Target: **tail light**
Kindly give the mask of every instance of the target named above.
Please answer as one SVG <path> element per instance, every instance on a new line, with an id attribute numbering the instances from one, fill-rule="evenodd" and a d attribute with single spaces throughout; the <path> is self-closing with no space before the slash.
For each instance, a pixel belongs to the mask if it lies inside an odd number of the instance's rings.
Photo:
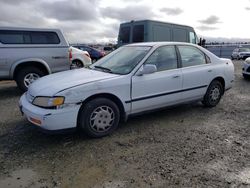
<path id="1" fill-rule="evenodd" d="M 87 53 L 83 54 L 90 58 L 90 55 Z"/>
<path id="2" fill-rule="evenodd" d="M 72 49 L 70 49 L 69 52 L 69 59 L 72 59 Z"/>
<path id="3" fill-rule="evenodd" d="M 106 55 L 104 51 L 102 51 L 100 52 L 102 56 L 105 56 Z"/>

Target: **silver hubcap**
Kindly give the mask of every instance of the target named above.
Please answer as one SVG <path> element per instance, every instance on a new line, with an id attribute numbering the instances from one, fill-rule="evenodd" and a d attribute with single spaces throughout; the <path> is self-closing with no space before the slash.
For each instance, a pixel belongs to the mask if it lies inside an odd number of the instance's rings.
<path id="1" fill-rule="evenodd" d="M 93 130 L 97 132 L 104 132 L 108 130 L 112 127 L 114 121 L 115 115 L 114 117 L 114 112 L 110 107 L 106 106 L 99 106 L 101 107 L 97 107 L 92 113 L 90 117 L 90 125 Z"/>
<path id="2" fill-rule="evenodd" d="M 216 87 L 212 89 L 210 93 L 210 96 L 211 100 L 215 101 L 219 99 L 220 95 L 220 89 Z"/>
<path id="3" fill-rule="evenodd" d="M 80 61 L 76 61 L 75 63 L 76 67 L 81 68 L 83 67 L 83 65 Z"/>
<path id="4" fill-rule="evenodd" d="M 39 78 L 41 77 L 37 74 L 35 73 L 30 73 L 28 74 L 24 77 L 24 85 L 27 87 L 32 83 Z"/>

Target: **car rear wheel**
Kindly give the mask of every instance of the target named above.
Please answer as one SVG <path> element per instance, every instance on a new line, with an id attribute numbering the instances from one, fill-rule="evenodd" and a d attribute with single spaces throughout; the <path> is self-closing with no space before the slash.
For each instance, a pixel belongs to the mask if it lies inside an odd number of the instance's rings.
<path id="1" fill-rule="evenodd" d="M 90 101 L 86 104 L 84 106 L 80 111 L 79 114 L 79 126 L 88 136 L 96 138 L 106 136 L 112 133 L 118 126 L 120 118 L 120 114 L 118 106 L 112 101 L 110 99 L 104 98 L 97 98 Z"/>
<path id="2" fill-rule="evenodd" d="M 76 68 L 83 68 L 84 66 L 84 64 L 79 60 L 75 60 L 72 62 Z"/>
<path id="3" fill-rule="evenodd" d="M 212 81 L 208 88 L 206 93 L 202 102 L 204 105 L 204 106 L 208 107 L 212 107 L 216 106 L 219 102 L 223 94 L 223 87 L 221 83 L 219 81 L 215 80 L 213 81 Z"/>
<path id="4" fill-rule="evenodd" d="M 20 69 L 17 74 L 16 77 L 16 82 L 21 91 L 26 92 L 29 86 L 29 85 L 41 77 L 45 75 L 45 73 L 37 68 L 38 67 L 25 67 L 21 69 Z"/>

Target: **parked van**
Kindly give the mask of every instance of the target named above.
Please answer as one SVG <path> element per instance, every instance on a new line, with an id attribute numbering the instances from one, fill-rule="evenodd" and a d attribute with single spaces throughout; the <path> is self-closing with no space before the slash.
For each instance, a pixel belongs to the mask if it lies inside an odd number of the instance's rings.
<path id="1" fill-rule="evenodd" d="M 26 91 L 29 85 L 34 81 L 42 76 L 56 72 L 62 71 L 70 69 L 69 52 L 69 45 L 60 29 L 42 29 L 20 28 L 4 27 L 0 27 L 0 80 L 15 80 L 18 86 L 22 91 Z"/>
<path id="2" fill-rule="evenodd" d="M 196 44 L 198 43 L 198 39 L 196 34 L 193 28 L 189 26 L 182 25 L 164 22 L 148 20 L 142 20 L 140 21 L 133 21 L 120 24 L 119 34 L 118 39 L 118 46 L 124 45 L 129 43 L 142 42 L 167 41 L 186 42 Z"/>

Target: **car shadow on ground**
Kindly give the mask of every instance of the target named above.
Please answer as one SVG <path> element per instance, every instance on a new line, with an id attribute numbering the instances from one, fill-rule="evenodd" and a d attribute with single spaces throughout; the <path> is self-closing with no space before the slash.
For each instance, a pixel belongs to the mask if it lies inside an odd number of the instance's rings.
<path id="1" fill-rule="evenodd" d="M 75 129 L 68 131 L 57 133 L 59 132 L 45 132 L 40 128 L 31 124 L 24 118 L 12 123 L 12 124 L 16 124 L 4 134 L 0 135 L 0 145 L 11 148 L 19 148 L 19 147 L 23 148 L 25 147 L 24 151 L 33 150 L 36 148 L 48 148 L 55 147 L 69 143 L 89 142 L 99 139 L 94 139 L 87 136 L 79 130 Z M 148 128 L 152 128 L 155 122 L 166 120 L 166 127 L 168 123 L 167 121 L 178 121 L 182 122 L 185 114 L 190 112 L 195 113 L 202 110 L 206 113 L 209 109 L 204 107 L 199 103 L 195 103 L 191 104 L 187 104 L 169 108 L 159 110 L 149 113 L 139 115 L 129 118 L 127 122 L 121 122 L 119 127 L 113 134 L 108 136 L 100 139 L 120 137 L 121 135 L 130 131 L 136 130 L 140 129 L 145 130 Z"/>
<path id="2" fill-rule="evenodd" d="M 5 81 L 1 81 L 0 84 L 0 96 L 1 96 L 0 100 L 5 100 L 5 99 L 14 97 L 21 96 L 22 94 L 22 93 L 16 85 L 15 82 Z"/>
<path id="3" fill-rule="evenodd" d="M 195 103 L 176 105 L 178 106 L 173 106 L 167 107 L 153 111 L 150 111 L 135 115 L 136 116 L 129 117 L 128 121 L 126 122 L 121 123 L 121 126 L 117 129 L 126 129 L 129 127 L 134 128 L 132 127 L 136 127 L 134 125 L 141 127 L 146 128 L 152 124 L 160 122 L 165 121 L 164 123 L 168 124 L 168 121 L 184 122 L 185 116 L 190 116 L 190 113 L 197 113 L 201 112 L 205 114 L 212 109 L 205 107 L 200 103 L 202 102 L 193 102 Z"/>

